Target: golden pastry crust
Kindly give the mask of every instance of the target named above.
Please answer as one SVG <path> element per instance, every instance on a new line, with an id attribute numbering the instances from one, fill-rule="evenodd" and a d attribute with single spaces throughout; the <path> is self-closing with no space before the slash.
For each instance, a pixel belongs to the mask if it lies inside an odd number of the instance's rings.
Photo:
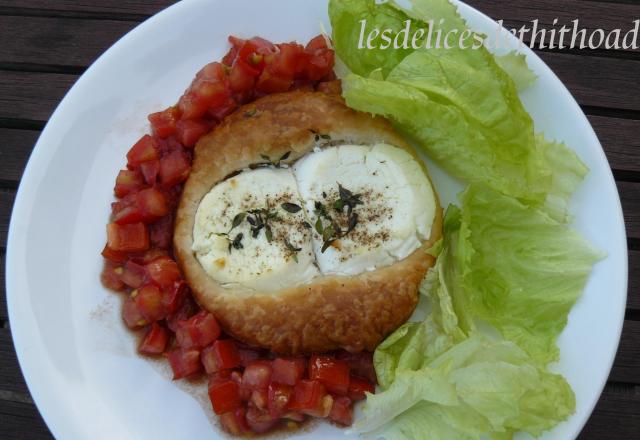
<path id="1" fill-rule="evenodd" d="M 192 250 L 195 215 L 200 202 L 215 184 L 236 171 L 264 161 L 261 155 L 278 158 L 291 151 L 286 162 L 293 163 L 317 146 L 316 133 L 328 134 L 332 139 L 341 143 L 370 144 L 385 142 L 405 149 L 415 156 L 415 152 L 385 119 L 350 110 L 340 97 L 316 92 L 290 92 L 267 96 L 239 109 L 214 130 L 200 140 L 196 146 L 192 171 L 184 189 L 177 213 L 174 238 L 175 255 L 195 297 L 202 307 L 213 313 L 227 332 L 246 343 L 267 348 L 277 353 L 296 354 L 327 351 L 342 348 L 350 351 L 373 350 L 389 334 L 408 319 L 417 305 L 419 285 L 429 267 L 433 266 L 435 259 L 424 251 L 442 236 L 442 209 L 438 203 L 430 239 L 408 257 L 387 267 L 353 276 L 321 276 L 308 283 L 277 292 L 263 293 L 241 288 L 224 288 L 204 271 Z"/>

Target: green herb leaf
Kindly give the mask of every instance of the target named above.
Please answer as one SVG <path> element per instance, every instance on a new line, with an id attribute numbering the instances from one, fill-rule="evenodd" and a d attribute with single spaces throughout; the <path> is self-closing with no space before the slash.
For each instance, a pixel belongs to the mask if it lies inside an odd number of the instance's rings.
<path id="1" fill-rule="evenodd" d="M 291 213 L 295 213 L 299 212 L 302 208 L 298 205 L 293 203 L 286 202 L 281 205 L 281 206 L 284 210 Z"/>
<path id="2" fill-rule="evenodd" d="M 323 235 L 323 230 L 324 230 L 321 218 L 319 217 L 318 217 L 315 224 L 315 228 L 316 232 L 320 235 Z"/>
<path id="3" fill-rule="evenodd" d="M 330 240 L 334 235 L 335 234 L 335 230 L 333 225 L 330 225 L 326 228 L 325 228 L 322 234 L 323 239 L 325 242 Z"/>
<path id="4" fill-rule="evenodd" d="M 273 238 L 272 230 L 270 225 L 266 225 L 265 230 L 265 235 L 268 242 L 271 243 Z"/>
<path id="5" fill-rule="evenodd" d="M 321 253 L 324 253 L 332 244 L 335 240 L 329 240 L 324 242 L 321 251 Z"/>
<path id="6" fill-rule="evenodd" d="M 283 156 L 280 157 L 279 161 L 283 161 L 288 159 L 291 154 L 291 151 L 286 152 Z"/>
<path id="7" fill-rule="evenodd" d="M 231 230 L 232 230 L 238 226 L 243 222 L 246 217 L 246 212 L 241 212 L 235 216 L 232 222 L 232 225 Z"/>
<path id="8" fill-rule="evenodd" d="M 260 157 L 266 161 L 271 162 L 271 161 L 270 157 L 264 154 L 260 154 Z"/>

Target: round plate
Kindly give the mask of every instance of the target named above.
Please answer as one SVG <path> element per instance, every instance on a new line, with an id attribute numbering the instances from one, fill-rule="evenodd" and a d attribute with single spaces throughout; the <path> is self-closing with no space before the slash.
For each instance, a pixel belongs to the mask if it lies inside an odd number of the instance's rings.
<path id="1" fill-rule="evenodd" d="M 279 0 L 271 2 L 186 0 L 156 15 L 125 36 L 94 63 L 69 92 L 50 119 L 37 144 L 26 169 L 15 204 L 10 229 L 7 259 L 7 290 L 11 328 L 20 364 L 36 404 L 55 437 L 67 439 L 215 438 L 223 436 L 214 424 L 209 405 L 198 384 L 169 381 L 165 366 L 145 360 L 136 354 L 134 340 L 121 322 L 119 297 L 103 288 L 98 280 L 103 260 L 98 256 L 105 242 L 114 179 L 130 146 L 148 129 L 146 115 L 175 103 L 200 67 L 213 60 L 219 60 L 226 51 L 228 34 L 246 37 L 257 35 L 276 41 L 305 41 L 319 33 L 321 22 L 329 30 L 326 1 Z M 576 414 L 543 437 L 564 440 L 576 436 L 592 411 L 611 368 L 621 330 L 626 299 L 627 263 L 625 231 L 618 194 L 604 153 L 584 114 L 561 82 L 538 57 L 526 48 L 529 64 L 541 79 L 521 96 L 536 123 L 536 129 L 573 147 L 592 170 L 572 200 L 576 228 L 609 256 L 596 266 L 583 296 L 570 313 L 568 327 L 560 337 L 561 361 L 552 367 L 566 376 L 577 396 Z M 445 204 L 454 201 L 460 186 L 431 163 L 435 185 Z M 497 25 L 483 14 L 461 4 L 461 11 L 473 27 L 491 36 Z M 342 433 L 328 424 L 320 424 L 297 434 L 304 438 L 331 438 Z"/>

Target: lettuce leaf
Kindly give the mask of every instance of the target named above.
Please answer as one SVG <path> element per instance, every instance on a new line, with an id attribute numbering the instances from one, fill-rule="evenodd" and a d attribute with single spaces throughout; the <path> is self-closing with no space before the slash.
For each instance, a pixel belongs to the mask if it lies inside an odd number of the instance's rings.
<path id="1" fill-rule="evenodd" d="M 437 262 L 422 284 L 421 293 L 430 300 L 431 312 L 423 322 L 408 323 L 399 328 L 378 347 L 374 355 L 374 362 L 382 391 L 368 396 L 361 416 L 352 429 L 377 439 L 402 440 L 441 438 L 479 439 L 488 434 L 492 438 L 510 439 L 516 431 L 525 431 L 536 436 L 565 419 L 575 411 L 575 397 L 565 379 L 548 371 L 544 365 L 557 357 L 556 337 L 565 325 L 568 311 L 579 295 L 593 264 L 600 256 L 573 231 L 545 214 L 484 186 L 471 184 L 461 196 L 462 208 L 449 206 L 444 221 L 444 236 Z M 505 336 L 506 340 L 497 338 L 473 324 L 479 318 L 488 321 Z"/>
<path id="2" fill-rule="evenodd" d="M 463 241 L 464 252 L 473 254 L 465 264 L 462 279 L 456 280 L 462 291 L 455 294 L 468 298 L 471 313 L 495 327 L 507 338 L 515 342 L 530 354 L 533 360 L 543 365 L 558 359 L 558 351 L 555 341 L 566 324 L 568 313 L 582 291 L 593 266 L 603 255 L 592 247 L 573 230 L 542 212 L 523 204 L 517 200 L 480 185 L 470 185 L 461 196 L 462 212 L 461 232 L 458 239 Z"/>
<path id="3" fill-rule="evenodd" d="M 537 75 L 528 68 L 525 55 L 514 51 L 507 54 L 495 57 L 496 62 L 513 80 L 519 92 L 520 91 L 525 90 L 533 85 L 537 79 Z"/>
<path id="4" fill-rule="evenodd" d="M 459 16 L 455 7 L 445 0 L 412 0 L 412 10 L 403 9 L 394 2 L 378 5 L 372 0 L 331 0 L 329 9 L 332 22 L 334 45 L 339 56 L 353 72 L 343 78 L 344 96 L 348 105 L 358 110 L 385 116 L 449 173 L 467 182 L 479 182 L 545 211 L 559 221 L 569 221 L 568 205 L 569 197 L 586 173 L 586 168 L 575 155 L 561 144 L 547 141 L 534 133 L 534 124 L 518 97 L 516 82 L 500 67 L 504 65 L 519 83 L 529 83 L 533 74 L 529 72 L 523 58 L 514 55 L 498 60 L 482 46 L 476 50 L 453 47 L 449 49 L 435 47 L 403 50 L 358 49 L 359 29 L 353 29 L 357 20 L 367 19 L 366 35 L 372 28 L 389 29 L 396 33 L 402 32 L 402 23 L 409 19 L 414 27 L 428 29 L 429 19 L 439 24 L 439 18 L 446 19 L 440 27 L 445 31 L 451 28 L 466 29 L 466 22 Z"/>
<path id="5" fill-rule="evenodd" d="M 532 363 L 525 352 L 511 342 L 494 340 L 477 333 L 461 342 L 441 347 L 444 351 L 439 354 L 430 353 L 420 338 L 401 339 L 378 350 L 402 349 L 402 353 L 413 352 L 423 361 L 415 365 L 398 364 L 394 370 L 395 380 L 381 392 L 368 396 L 363 408 L 363 416 L 357 420 L 352 429 L 357 432 L 368 433 L 371 438 L 384 438 L 388 440 L 437 439 L 445 438 L 478 439 L 487 434 L 509 438 L 513 432 L 522 430 L 537 435 L 569 416 L 575 409 L 575 398 L 569 386 L 561 376 L 550 373 Z M 435 334 L 435 338 L 442 337 L 437 326 L 428 320 L 421 323 L 409 323 L 399 330 L 414 334 Z"/>

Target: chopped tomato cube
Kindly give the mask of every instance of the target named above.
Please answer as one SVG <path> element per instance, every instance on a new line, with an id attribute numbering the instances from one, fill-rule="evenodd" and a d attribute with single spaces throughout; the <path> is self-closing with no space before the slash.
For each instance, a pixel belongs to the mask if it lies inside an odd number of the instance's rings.
<path id="1" fill-rule="evenodd" d="M 318 35 L 312 39 L 308 42 L 304 50 L 310 53 L 315 53 L 317 50 L 322 49 L 326 49 L 328 48 L 326 39 L 324 35 Z"/>
<path id="2" fill-rule="evenodd" d="M 237 59 L 230 73 L 229 80 L 231 89 L 235 92 L 241 92 L 249 90 L 254 87 L 255 79 L 260 74 L 260 70 L 250 66 L 249 64 L 241 59 Z"/>
<path id="3" fill-rule="evenodd" d="M 268 402 L 268 389 L 262 390 L 255 390 L 251 392 L 250 400 L 249 400 L 252 405 L 261 410 L 266 410 Z"/>
<path id="4" fill-rule="evenodd" d="M 152 186 L 156 184 L 157 179 L 160 169 L 160 161 L 156 159 L 156 160 L 147 161 L 140 164 L 140 170 L 143 176 L 146 183 Z"/>
<path id="5" fill-rule="evenodd" d="M 149 231 L 150 247 L 158 248 L 164 252 L 171 246 L 173 235 L 173 216 L 170 214 L 163 217 L 157 221 L 149 225 Z"/>
<path id="6" fill-rule="evenodd" d="M 177 123 L 177 131 L 176 135 L 178 139 L 184 146 L 189 148 L 193 147 L 200 138 L 209 131 L 210 127 L 207 123 L 201 121 L 191 120 L 182 120 Z"/>
<path id="7" fill-rule="evenodd" d="M 318 380 L 322 382 L 329 391 L 342 395 L 346 395 L 349 387 L 349 367 L 347 363 L 329 356 L 322 356 L 314 355 L 310 357 L 309 366 L 309 377 L 313 380 Z"/>
<path id="8" fill-rule="evenodd" d="M 205 100 L 201 99 L 195 95 L 191 90 L 183 95 L 180 99 L 178 103 L 179 108 L 181 112 L 181 119 L 197 119 L 202 117 L 206 112 L 209 106 L 209 105 Z"/>
<path id="9" fill-rule="evenodd" d="M 148 161 L 158 159 L 158 146 L 156 141 L 151 135 L 145 135 L 134 144 L 127 154 L 128 165 L 135 168 L 142 163 Z"/>
<path id="10" fill-rule="evenodd" d="M 107 246 L 109 245 L 105 245 L 101 254 L 105 259 L 115 263 L 125 263 L 128 259 L 128 253 L 126 252 L 114 251 Z"/>
<path id="11" fill-rule="evenodd" d="M 353 400 L 364 400 L 366 397 L 366 393 L 375 393 L 375 387 L 372 383 L 365 379 L 361 378 L 357 376 L 351 375 L 349 384 L 348 393 L 349 398 Z"/>
<path id="12" fill-rule="evenodd" d="M 288 91 L 294 80 L 290 77 L 285 77 L 272 72 L 270 68 L 265 68 L 259 78 L 256 84 L 256 90 L 263 93 L 275 93 Z"/>
<path id="13" fill-rule="evenodd" d="M 113 221 L 119 225 L 123 225 L 142 222 L 144 220 L 144 216 L 137 206 L 133 205 L 129 205 L 121 208 L 113 217 Z"/>
<path id="14" fill-rule="evenodd" d="M 196 75 L 196 79 L 215 80 L 222 80 L 226 77 L 225 68 L 221 63 L 217 62 L 213 62 L 204 66 Z"/>
<path id="15" fill-rule="evenodd" d="M 249 427 L 253 432 L 258 433 L 263 433 L 268 431 L 274 427 L 277 423 L 278 419 L 271 416 L 268 411 L 262 410 L 257 408 L 253 406 L 249 406 L 246 416 L 246 420 Z"/>
<path id="16" fill-rule="evenodd" d="M 142 266 L 130 260 L 124 265 L 120 278 L 123 283 L 130 287 L 135 289 L 138 288 L 144 284 L 147 273 L 144 266 Z"/>
<path id="17" fill-rule="evenodd" d="M 269 385 L 268 392 L 268 408 L 269 412 L 272 417 L 280 417 L 288 411 L 288 406 L 294 391 L 293 386 L 273 382 Z"/>
<path id="18" fill-rule="evenodd" d="M 163 111 L 150 114 L 148 117 L 150 123 L 154 134 L 161 138 L 165 138 L 175 133 L 176 129 L 176 123 L 180 118 L 180 112 L 177 106 L 171 106 Z"/>
<path id="19" fill-rule="evenodd" d="M 295 386 L 293 396 L 289 404 L 289 409 L 307 414 L 316 417 L 327 417 L 331 409 L 333 399 L 326 391 L 325 387 L 321 382 L 314 380 L 300 380 Z"/>
<path id="20" fill-rule="evenodd" d="M 273 371 L 271 380 L 279 383 L 293 386 L 301 379 L 304 374 L 306 366 L 306 362 L 304 358 L 294 358 L 290 359 L 280 358 L 276 358 L 272 363 L 272 367 Z"/>
<path id="21" fill-rule="evenodd" d="M 201 356 L 206 371 L 210 374 L 221 370 L 230 369 L 240 366 L 240 362 L 241 360 L 234 341 L 230 339 L 214 341 L 212 345 L 203 350 Z"/>
<path id="22" fill-rule="evenodd" d="M 151 188 L 143 189 L 136 194 L 136 203 L 139 211 L 142 215 L 145 222 L 152 222 L 168 214 L 170 211 L 164 194 L 156 188 Z"/>
<path id="23" fill-rule="evenodd" d="M 209 383 L 208 392 L 212 405 L 213 409 L 216 414 L 224 414 L 235 410 L 241 406 L 241 402 L 238 383 L 230 379 L 226 380 L 221 380 L 217 378 L 212 378 Z"/>
<path id="24" fill-rule="evenodd" d="M 160 286 L 165 287 L 173 285 L 173 283 L 181 278 L 181 274 L 175 261 L 168 257 L 161 257 L 153 260 L 146 265 L 146 270 L 149 275 L 150 279 Z"/>
<path id="25" fill-rule="evenodd" d="M 195 347 L 202 348 L 208 345 L 220 337 L 221 330 L 215 318 L 212 314 L 205 311 L 202 311 L 185 321 L 180 321 L 176 329 L 176 338 L 179 345 L 184 348 L 188 348 Z"/>
<path id="26" fill-rule="evenodd" d="M 201 371 L 200 352 L 195 349 L 177 349 L 165 354 L 170 364 L 173 371 L 173 379 L 175 380 L 193 375 Z"/>
<path id="27" fill-rule="evenodd" d="M 125 322 L 128 327 L 133 329 L 142 327 L 148 324 L 148 322 L 142 314 L 133 298 L 127 297 L 123 304 L 122 315 Z"/>
<path id="28" fill-rule="evenodd" d="M 226 84 L 222 81 L 201 79 L 196 79 L 191 86 L 192 99 L 199 104 L 204 104 L 207 108 L 212 107 L 216 107 L 225 102 L 229 95 L 229 91 Z M 201 115 L 188 117 L 183 114 L 183 119 L 196 119 L 204 115 L 204 111 Z"/>
<path id="29" fill-rule="evenodd" d="M 271 361 L 260 360 L 253 362 L 246 367 L 243 373 L 242 380 L 242 386 L 251 390 L 263 390 L 267 389 L 270 382 L 272 372 Z"/>
<path id="30" fill-rule="evenodd" d="M 145 224 L 141 223 L 136 223 L 121 225 L 114 223 L 110 223 L 107 227 L 108 245 L 111 250 L 125 252 L 137 252 L 147 250 L 149 247 L 149 238 L 147 229 Z"/>
<path id="31" fill-rule="evenodd" d="M 142 175 L 139 171 L 135 170 L 121 170 L 118 175 L 116 179 L 116 184 L 114 190 L 116 196 L 120 198 L 125 196 L 130 193 L 138 190 L 143 187 L 144 183 L 144 179 Z"/>
<path id="32" fill-rule="evenodd" d="M 173 314 L 180 309 L 188 292 L 188 288 L 187 284 L 184 280 L 180 280 L 175 282 L 171 285 L 163 288 L 162 291 L 163 297 L 162 301 L 165 308 L 168 314 Z"/>
<path id="33" fill-rule="evenodd" d="M 272 66 L 273 72 L 284 77 L 293 77 L 301 70 L 299 66 L 301 58 L 304 53 L 304 49 L 301 45 L 293 43 L 283 44 L 278 45 L 279 51 L 274 59 Z"/>
<path id="34" fill-rule="evenodd" d="M 241 406 L 234 411 L 225 413 L 220 415 L 220 422 L 224 430 L 233 435 L 237 436 L 248 433 L 250 431 L 248 426 L 246 422 L 246 409 Z"/>
<path id="35" fill-rule="evenodd" d="M 132 294 L 139 310 L 148 322 L 154 322 L 165 317 L 166 313 L 162 299 L 162 294 L 159 288 L 152 284 L 147 284 L 132 292 Z"/>
<path id="36" fill-rule="evenodd" d="M 167 344 L 169 335 L 166 328 L 154 321 L 138 348 L 138 351 L 143 354 L 152 355 L 163 353 Z"/>
<path id="37" fill-rule="evenodd" d="M 166 187 L 170 187 L 186 180 L 189 175 L 190 169 L 190 164 L 185 154 L 180 151 L 174 151 L 161 159 L 160 164 L 160 182 Z"/>
<path id="38" fill-rule="evenodd" d="M 109 289 L 117 291 L 123 290 L 125 286 L 120 277 L 123 270 L 121 266 L 109 260 L 106 260 L 101 275 L 101 281 L 104 286 Z"/>
<path id="39" fill-rule="evenodd" d="M 347 397 L 337 397 L 333 399 L 333 404 L 331 410 L 329 414 L 329 419 L 341 425 L 350 426 L 353 422 L 353 406 L 351 400 Z"/>

